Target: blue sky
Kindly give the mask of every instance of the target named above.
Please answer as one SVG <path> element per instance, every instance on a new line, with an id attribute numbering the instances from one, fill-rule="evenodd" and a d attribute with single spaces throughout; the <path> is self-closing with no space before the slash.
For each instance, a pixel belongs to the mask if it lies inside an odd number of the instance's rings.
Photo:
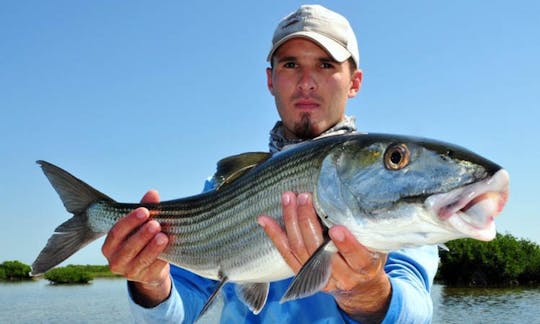
<path id="1" fill-rule="evenodd" d="M 205 178 L 213 173 L 216 161 L 225 156 L 247 151 L 266 150 L 269 130 L 277 119 L 273 99 L 266 89 L 265 62 L 273 30 L 280 19 L 300 5 L 297 1 L 229 1 L 216 3 L 169 1 L 7 1 L 0 5 L 0 198 L 2 225 L 0 229 L 0 261 L 16 259 L 31 263 L 57 225 L 69 218 L 58 197 L 34 161 L 42 158 L 59 165 L 119 201 L 137 201 L 150 188 L 159 189 L 163 200 L 199 193 Z M 538 211 L 540 86 L 540 5 L 535 1 L 324 1 L 320 3 L 346 15 L 357 33 L 364 79 L 361 93 L 349 102 L 347 112 L 356 116 L 360 131 L 409 134 L 457 143 L 490 158 L 506 168 L 511 176 L 511 194 L 507 207 L 497 220 L 498 231 L 540 242 L 540 216 Z M 100 254 L 101 240 L 69 259 L 68 263 L 106 263 Z"/>

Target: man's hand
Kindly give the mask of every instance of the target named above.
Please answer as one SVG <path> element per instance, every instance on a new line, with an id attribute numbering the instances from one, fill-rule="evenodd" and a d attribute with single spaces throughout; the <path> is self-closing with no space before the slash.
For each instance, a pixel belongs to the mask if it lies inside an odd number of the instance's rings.
<path id="1" fill-rule="evenodd" d="M 329 231 L 330 237 L 340 252 L 332 258 L 332 270 L 330 279 L 323 291 L 331 293 L 340 307 L 354 319 L 370 322 L 380 322 L 385 316 L 391 296 L 391 286 L 384 269 L 387 255 L 371 252 L 361 245 L 349 231 L 344 226 L 334 226 Z M 302 266 L 323 242 L 323 234 L 322 227 L 314 209 L 310 193 L 304 193 L 297 195 L 291 192 L 286 192 L 282 196 L 283 217 L 286 229 L 281 228 L 277 222 L 268 216 L 259 216 L 259 222 L 273 242 L 285 260 L 296 274 Z"/>
<path id="2" fill-rule="evenodd" d="M 134 210 L 118 221 L 109 232 L 101 251 L 107 259 L 112 272 L 123 276 L 128 279 L 134 301 L 144 307 L 154 307 L 169 297 L 171 289 L 171 280 L 169 274 L 169 263 L 157 258 L 166 247 L 169 241 L 167 235 L 161 232 L 161 226 L 157 221 L 149 219 L 150 215 L 148 209 L 140 207 Z M 159 195 L 157 191 L 151 190 L 145 194 L 141 201 L 143 203 L 159 203 Z"/>

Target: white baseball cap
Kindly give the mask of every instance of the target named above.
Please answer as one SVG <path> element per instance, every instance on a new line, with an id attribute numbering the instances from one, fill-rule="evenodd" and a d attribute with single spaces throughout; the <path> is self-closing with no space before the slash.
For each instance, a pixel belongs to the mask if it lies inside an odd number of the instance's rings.
<path id="1" fill-rule="evenodd" d="M 283 18 L 275 30 L 272 41 L 272 46 L 266 61 L 270 61 L 275 52 L 282 44 L 291 39 L 299 37 L 310 39 L 328 52 L 336 61 L 342 63 L 351 57 L 359 68 L 359 54 L 357 41 L 354 32 L 347 19 L 341 15 L 320 5 L 302 5 L 298 10 Z"/>

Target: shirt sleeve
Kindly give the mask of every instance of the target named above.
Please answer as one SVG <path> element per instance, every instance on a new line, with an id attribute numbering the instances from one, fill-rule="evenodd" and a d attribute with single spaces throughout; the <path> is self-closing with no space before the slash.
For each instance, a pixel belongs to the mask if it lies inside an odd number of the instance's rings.
<path id="1" fill-rule="evenodd" d="M 175 286 L 174 280 L 172 280 L 171 292 L 168 298 L 157 306 L 149 308 L 142 307 L 134 302 L 131 288 L 129 282 L 128 283 L 129 306 L 135 323 L 179 323 L 183 322 L 185 313 L 182 300 Z"/>
<path id="2" fill-rule="evenodd" d="M 392 288 L 392 294 L 389 307 L 382 324 L 398 323 L 430 323 L 432 318 L 433 311 L 430 293 L 431 287 L 439 264 L 438 249 L 436 246 L 426 246 L 417 248 L 405 249 L 389 253 L 387 262 L 385 265 L 385 271 L 389 277 Z M 340 309 L 345 322 L 351 324 L 358 323 Z"/>
<path id="3" fill-rule="evenodd" d="M 139 305 L 134 302 L 130 286 L 128 283 L 129 302 L 131 311 L 136 323 L 183 323 L 181 322 L 191 323 L 196 320 L 205 303 L 218 283 L 209 279 L 203 278 L 193 273 L 173 265 L 172 264 L 170 273 L 172 281 L 171 293 L 169 297 L 157 306 L 150 308 L 146 308 Z M 189 303 L 183 303 L 185 299 Z"/>
<path id="4" fill-rule="evenodd" d="M 392 295 L 388 311 L 383 323 L 430 323 L 433 315 L 433 308 L 430 293 L 434 278 L 436 274 L 439 262 L 438 249 L 436 246 L 424 246 L 417 248 L 405 249 L 393 252 L 388 255 L 388 260 L 385 266 L 385 270 L 389 277 L 392 288 Z"/>

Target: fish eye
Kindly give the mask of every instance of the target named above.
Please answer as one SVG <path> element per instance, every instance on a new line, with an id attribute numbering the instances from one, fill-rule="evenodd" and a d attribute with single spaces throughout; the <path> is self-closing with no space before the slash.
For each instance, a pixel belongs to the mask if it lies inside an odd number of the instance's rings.
<path id="1" fill-rule="evenodd" d="M 387 149 L 384 155 L 384 163 L 386 168 L 390 170 L 399 170 L 403 168 L 409 164 L 410 152 L 405 144 L 391 144 Z"/>

